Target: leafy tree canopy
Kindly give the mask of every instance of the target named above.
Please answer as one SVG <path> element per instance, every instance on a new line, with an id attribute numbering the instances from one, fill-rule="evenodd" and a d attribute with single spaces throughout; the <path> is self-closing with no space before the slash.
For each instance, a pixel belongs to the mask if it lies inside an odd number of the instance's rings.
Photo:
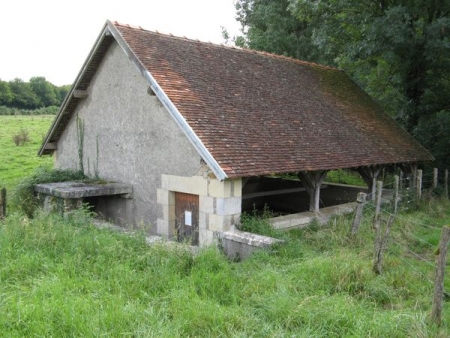
<path id="1" fill-rule="evenodd" d="M 5 106 L 10 108 L 29 109 L 35 109 L 52 106 L 59 106 L 71 87 L 68 85 L 58 87 L 47 81 L 45 77 L 32 77 L 29 82 L 24 82 L 22 79 L 18 78 L 8 82 L 0 80 L 0 106 Z"/>
<path id="2" fill-rule="evenodd" d="M 437 164 L 448 167 L 450 163 L 449 149 L 450 111 L 450 2 L 442 0 L 240 0 L 236 2 L 237 19 L 242 25 L 243 35 L 234 39 L 238 45 L 336 66 L 344 70 L 370 94 L 390 115 L 394 117 L 437 157 Z"/>

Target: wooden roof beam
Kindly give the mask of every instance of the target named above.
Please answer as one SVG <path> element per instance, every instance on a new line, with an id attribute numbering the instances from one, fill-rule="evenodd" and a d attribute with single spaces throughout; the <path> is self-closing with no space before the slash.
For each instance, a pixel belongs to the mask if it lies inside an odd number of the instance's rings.
<path id="1" fill-rule="evenodd" d="M 88 92 L 85 90 L 74 90 L 73 93 L 73 97 L 76 98 L 80 99 L 84 99 L 88 97 Z"/>
<path id="2" fill-rule="evenodd" d="M 359 167 L 357 170 L 367 185 L 368 187 L 368 200 L 375 200 L 376 181 L 379 174 L 383 166 L 381 165 L 374 165 L 372 166 Z"/>

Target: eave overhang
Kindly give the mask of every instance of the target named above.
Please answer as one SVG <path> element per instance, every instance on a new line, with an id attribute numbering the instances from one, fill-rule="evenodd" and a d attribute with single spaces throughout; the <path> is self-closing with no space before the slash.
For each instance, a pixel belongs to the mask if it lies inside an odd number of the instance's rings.
<path id="1" fill-rule="evenodd" d="M 190 126 L 182 115 L 151 74 L 138 59 L 112 22 L 108 20 L 103 28 L 92 49 L 69 92 L 63 102 L 60 109 L 47 134 L 38 152 L 39 156 L 53 153 L 55 146 L 66 126 L 76 109 L 79 102 L 87 97 L 87 89 L 103 58 L 111 44 L 115 40 L 133 63 L 141 74 L 148 82 L 151 89 L 184 133 L 188 139 L 218 179 L 222 181 L 227 178 L 227 175 L 214 158 Z"/>

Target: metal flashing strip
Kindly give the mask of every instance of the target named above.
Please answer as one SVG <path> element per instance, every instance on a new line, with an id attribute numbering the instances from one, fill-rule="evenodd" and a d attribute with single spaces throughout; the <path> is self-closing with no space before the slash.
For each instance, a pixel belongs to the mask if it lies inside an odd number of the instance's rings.
<path id="1" fill-rule="evenodd" d="M 187 137 L 194 147 L 209 166 L 220 181 L 222 181 L 228 178 L 226 174 L 208 150 L 204 145 L 190 126 L 151 74 L 140 61 L 122 37 L 120 33 L 110 21 L 108 21 L 107 25 L 111 33 L 119 45 L 133 63 L 148 82 L 152 90 Z"/>

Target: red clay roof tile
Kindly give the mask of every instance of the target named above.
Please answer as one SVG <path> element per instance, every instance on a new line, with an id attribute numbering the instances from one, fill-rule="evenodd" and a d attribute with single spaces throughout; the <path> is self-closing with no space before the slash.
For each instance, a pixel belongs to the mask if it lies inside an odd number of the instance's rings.
<path id="1" fill-rule="evenodd" d="M 343 72 L 333 68 L 271 54 L 221 46 L 159 34 L 126 26 L 114 24 L 127 44 L 144 66 L 152 75 L 224 171 L 228 177 L 250 176 L 276 173 L 321 170 L 393 163 L 432 160 L 432 156 L 389 117 Z"/>
<path id="2" fill-rule="evenodd" d="M 433 156 L 382 111 L 376 103 L 341 71 L 333 68 L 290 58 L 256 51 L 221 46 L 152 32 L 115 22 L 106 24 L 115 28 L 136 58 L 155 80 L 223 171 L 227 177 L 240 177 L 291 172 L 323 170 L 395 163 L 425 161 L 432 160 Z M 57 141 L 68 120 L 61 117 L 72 115 L 78 101 L 68 95 L 39 152 L 43 154 L 53 151 L 46 148 L 46 143 Z M 110 43 L 112 37 L 106 36 L 94 50 L 95 56 L 75 82 L 81 89 L 85 89 Z"/>

